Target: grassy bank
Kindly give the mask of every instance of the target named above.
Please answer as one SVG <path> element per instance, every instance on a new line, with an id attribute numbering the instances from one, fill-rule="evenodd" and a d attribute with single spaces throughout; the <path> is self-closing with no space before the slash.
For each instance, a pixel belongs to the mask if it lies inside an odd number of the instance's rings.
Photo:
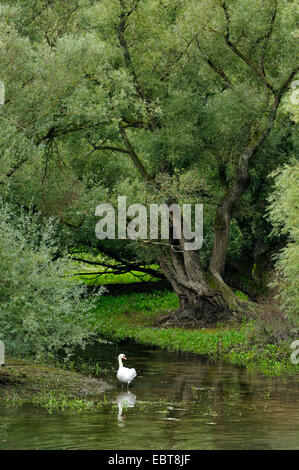
<path id="1" fill-rule="evenodd" d="M 241 324 L 236 322 L 229 325 L 219 325 L 212 329 L 191 329 L 154 327 L 155 320 L 161 315 L 177 308 L 179 302 L 175 293 L 167 291 L 156 291 L 152 293 L 142 294 L 136 293 L 102 297 L 97 306 L 94 319 L 94 328 L 107 339 L 118 342 L 126 340 L 133 340 L 142 344 L 154 345 L 176 351 L 185 351 L 207 356 L 213 359 L 220 358 L 232 364 L 260 370 L 265 373 L 273 375 L 279 375 L 284 372 L 290 373 L 299 371 L 299 365 L 292 365 L 290 358 L 291 352 L 290 345 L 291 341 L 288 337 L 280 341 L 271 340 L 270 329 L 276 327 L 270 326 L 269 332 L 265 331 L 265 326 L 260 324 L 257 320 L 245 321 Z"/>
<path id="2" fill-rule="evenodd" d="M 1 400 L 16 406 L 24 406 L 29 405 L 46 409 L 50 414 L 54 411 L 62 411 L 69 409 L 78 411 L 87 410 L 95 410 L 107 403 L 107 399 L 105 394 L 112 390 L 113 386 L 99 379 L 85 376 L 80 374 L 43 364 L 39 364 L 26 362 L 14 358 L 6 360 L 6 366 L 0 369 Z"/>

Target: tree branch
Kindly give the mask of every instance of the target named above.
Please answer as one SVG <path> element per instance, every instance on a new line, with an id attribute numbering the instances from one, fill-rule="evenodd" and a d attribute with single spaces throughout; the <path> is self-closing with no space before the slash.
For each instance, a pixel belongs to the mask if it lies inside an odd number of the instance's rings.
<path id="1" fill-rule="evenodd" d="M 105 274 L 108 272 L 114 274 L 122 274 L 134 271 L 138 271 L 155 277 L 161 279 L 165 279 L 165 277 L 162 273 L 151 268 L 144 267 L 138 263 L 129 263 L 114 265 L 114 264 L 97 261 L 93 261 L 87 260 L 83 258 L 71 257 L 72 260 L 95 266 L 101 266 L 110 270 L 97 273 L 76 273 L 76 275 L 86 275 L 99 274 L 97 275 Z"/>
<path id="2" fill-rule="evenodd" d="M 123 153 L 130 154 L 129 150 L 121 148 L 115 146 L 111 146 L 107 145 L 108 146 L 96 146 L 95 145 L 94 150 L 105 150 L 118 152 Z"/>
<path id="3" fill-rule="evenodd" d="M 251 70 L 263 83 L 263 84 L 273 92 L 274 92 L 274 88 L 272 84 L 268 80 L 262 71 L 247 57 L 231 42 L 230 35 L 230 18 L 229 14 L 228 9 L 224 1 L 220 4 L 223 10 L 226 18 L 226 28 L 225 39 L 226 43 L 230 49 L 234 52 L 234 54 L 238 56 Z"/>
<path id="4" fill-rule="evenodd" d="M 264 77 L 265 75 L 264 64 L 264 60 L 267 49 L 269 42 L 273 29 L 276 18 L 277 12 L 277 0 L 275 2 L 275 6 L 271 16 L 270 24 L 269 29 L 265 36 L 261 39 L 263 42 L 261 54 L 260 63 L 260 70 Z"/>
<path id="5" fill-rule="evenodd" d="M 123 53 L 125 64 L 133 79 L 133 82 L 137 93 L 140 98 L 144 103 L 149 121 L 149 126 L 152 130 L 156 127 L 157 123 L 157 119 L 153 115 L 150 109 L 149 105 L 150 99 L 148 99 L 139 81 L 133 62 L 129 49 L 125 36 L 125 31 L 128 25 L 126 21 L 132 12 L 136 10 L 139 2 L 139 0 L 137 0 L 133 9 L 129 12 L 125 12 L 125 5 L 123 0 L 119 0 L 122 7 L 122 12 L 120 16 L 120 21 L 119 25 L 115 26 L 116 33 L 118 37 L 119 43 L 123 51 Z"/>
<path id="6" fill-rule="evenodd" d="M 27 162 L 28 158 L 26 157 L 25 157 L 19 161 L 19 162 L 15 164 L 11 170 L 4 176 L 7 178 L 8 178 L 14 175 L 19 168 L 25 163 Z M 0 181 L 0 185 L 2 185 L 6 182 L 4 181 Z"/>
<path id="7" fill-rule="evenodd" d="M 133 147 L 126 134 L 126 132 L 121 122 L 119 122 L 119 130 L 123 140 L 128 150 L 128 152 L 135 166 L 142 177 L 147 181 L 151 181 L 151 179 L 148 173 L 143 164 L 136 153 Z"/>
<path id="8" fill-rule="evenodd" d="M 163 81 L 167 78 L 171 71 L 173 67 L 183 56 L 188 50 L 193 41 L 196 40 L 199 34 L 199 31 L 195 36 L 188 41 L 186 46 L 184 50 L 179 53 L 179 54 L 172 62 L 169 66 L 167 71 L 165 73 L 161 78 L 161 81 Z"/>
<path id="9" fill-rule="evenodd" d="M 231 88 L 232 85 L 229 79 L 221 67 L 215 64 L 210 57 L 201 55 L 201 58 L 211 67 L 213 71 L 219 75 Z M 198 39 L 196 39 L 197 47 L 201 53 L 200 46 Z"/>
<path id="10" fill-rule="evenodd" d="M 124 7 L 125 6 L 123 1 L 120 1 L 121 7 L 122 5 L 123 10 L 120 16 L 120 22 L 118 26 L 115 27 L 116 31 L 120 45 L 123 50 L 123 54 L 125 63 L 127 68 L 130 72 L 133 78 L 134 84 L 135 84 L 135 88 L 140 98 L 144 101 L 145 97 L 143 90 L 140 84 L 135 70 L 130 52 L 127 44 L 126 39 L 124 34 L 127 26 L 126 21 L 129 15 L 125 12 Z M 133 10 L 129 13 L 131 14 Z"/>
<path id="11" fill-rule="evenodd" d="M 242 195 L 246 190 L 250 181 L 249 162 L 253 157 L 261 148 L 265 140 L 271 131 L 274 125 L 279 105 L 283 95 L 295 75 L 299 70 L 299 65 L 289 74 L 276 93 L 273 104 L 269 112 L 268 121 L 265 129 L 261 131 L 259 135 L 250 139 L 240 156 L 237 167 L 235 179 L 232 185 L 221 199 L 218 205 L 214 222 L 214 240 L 212 253 L 209 268 L 211 272 L 219 278 L 224 271 L 228 244 L 229 240 L 230 224 L 234 208 Z"/>

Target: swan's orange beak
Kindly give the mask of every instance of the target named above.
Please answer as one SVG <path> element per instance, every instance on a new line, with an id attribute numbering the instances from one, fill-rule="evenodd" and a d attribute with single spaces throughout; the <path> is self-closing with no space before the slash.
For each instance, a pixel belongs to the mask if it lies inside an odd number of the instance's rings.
<path id="1" fill-rule="evenodd" d="M 127 360 L 127 357 L 125 356 L 122 358 L 125 360 Z"/>

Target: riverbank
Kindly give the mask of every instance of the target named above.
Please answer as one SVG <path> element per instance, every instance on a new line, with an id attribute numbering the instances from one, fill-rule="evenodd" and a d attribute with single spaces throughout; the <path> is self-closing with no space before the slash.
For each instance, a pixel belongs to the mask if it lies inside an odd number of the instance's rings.
<path id="1" fill-rule="evenodd" d="M 78 373 L 58 368 L 52 367 L 48 365 L 32 363 L 14 358 L 7 358 L 5 367 L 0 367 L 0 377 L 1 399 L 8 403 L 23 406 L 29 405 L 44 408 L 51 412 L 59 410 L 74 409 L 78 411 L 92 409 L 96 409 L 106 403 L 106 393 L 113 390 L 113 386 L 98 378 L 88 377 Z"/>
<path id="2" fill-rule="evenodd" d="M 299 365 L 292 364 L 290 357 L 292 351 L 290 347 L 292 340 L 296 339 L 296 331 L 290 332 L 288 323 L 284 323 L 282 315 L 270 304 L 265 303 L 258 307 L 258 316 L 250 320 L 246 319 L 241 323 L 233 320 L 230 324 L 219 324 L 214 328 L 189 329 L 185 328 L 164 328 L 156 326 L 158 318 L 175 310 L 178 306 L 178 300 L 175 293 L 166 290 L 149 293 L 136 293 L 116 295 L 109 295 L 100 299 L 94 315 L 94 327 L 98 334 L 106 339 L 117 342 L 132 340 L 142 344 L 154 345 L 174 351 L 182 351 L 195 353 L 213 359 L 219 358 L 231 364 L 252 369 L 257 369 L 268 375 L 290 374 L 299 372 Z"/>

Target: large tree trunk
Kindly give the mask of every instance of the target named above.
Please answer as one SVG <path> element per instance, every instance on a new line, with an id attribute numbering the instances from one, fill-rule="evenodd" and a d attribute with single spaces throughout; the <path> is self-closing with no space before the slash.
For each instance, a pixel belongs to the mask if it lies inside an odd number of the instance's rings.
<path id="1" fill-rule="evenodd" d="M 174 289 L 178 296 L 180 304 L 179 308 L 175 313 L 163 318 L 161 322 L 174 325 L 177 324 L 196 324 L 207 325 L 216 323 L 233 317 L 239 313 L 246 310 L 245 303 L 240 301 L 234 294 L 232 290 L 226 285 L 220 276 L 216 276 L 210 271 L 204 272 L 201 266 L 199 257 L 196 251 L 187 251 L 183 250 L 183 245 L 184 241 L 182 238 L 179 245 L 172 245 L 168 255 L 160 256 L 159 261 L 162 270 Z"/>
<path id="2" fill-rule="evenodd" d="M 233 214 L 233 209 L 248 186 L 249 180 L 249 161 L 259 148 L 267 134 L 263 133 L 257 141 L 248 144 L 239 159 L 235 179 L 232 185 L 223 196 L 218 205 L 214 222 L 214 243 L 208 272 L 204 272 L 201 266 L 199 257 L 195 251 L 184 251 L 184 239 L 180 240 L 178 245 L 171 245 L 171 251 L 170 256 L 159 259 L 161 268 L 167 278 L 171 283 L 180 300 L 180 308 L 174 318 L 174 322 L 196 322 L 200 321 L 204 324 L 215 323 L 229 318 L 239 313 L 244 314 L 246 310 L 246 303 L 239 300 L 225 283 L 222 278 L 225 267 L 230 229 L 230 225 Z"/>

